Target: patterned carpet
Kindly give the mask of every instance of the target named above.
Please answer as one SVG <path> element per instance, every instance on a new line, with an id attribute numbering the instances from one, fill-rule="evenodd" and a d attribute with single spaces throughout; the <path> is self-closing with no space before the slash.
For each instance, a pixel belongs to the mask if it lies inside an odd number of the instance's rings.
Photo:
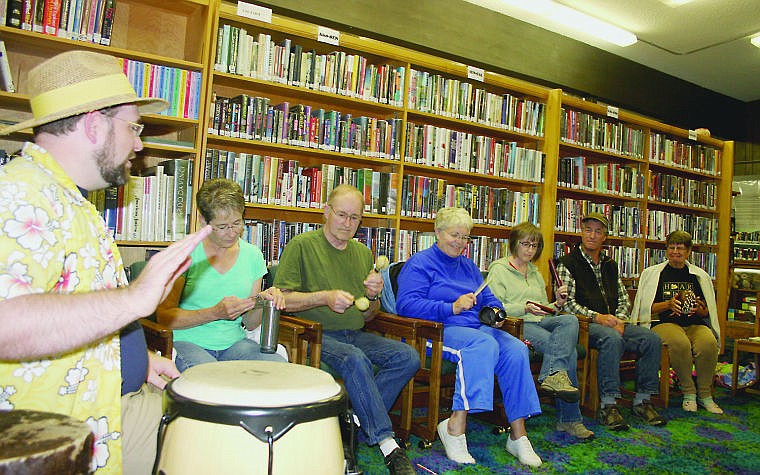
<path id="1" fill-rule="evenodd" d="M 419 438 L 413 437 L 408 452 L 413 464 L 419 464 L 440 475 L 461 474 L 510 474 L 533 473 L 557 474 L 574 473 L 603 474 L 760 474 L 760 396 L 739 394 L 734 400 L 728 390 L 716 388 L 715 400 L 726 412 L 721 416 L 710 414 L 701 408 L 695 415 L 682 412 L 680 396 L 671 401 L 670 407 L 662 412 L 669 420 L 666 426 L 658 428 L 645 426 L 631 417 L 628 409 L 623 409 L 623 414 L 632 425 L 631 431 L 613 432 L 603 429 L 593 420 L 585 419 L 586 426 L 597 434 L 594 440 L 580 443 L 566 434 L 555 430 L 554 406 L 542 405 L 544 414 L 527 422 L 529 437 L 536 451 L 545 463 L 540 468 L 531 470 L 521 465 L 504 448 L 507 434 L 492 435 L 492 426 L 473 417 L 468 418 L 468 446 L 478 465 L 459 465 L 447 459 L 440 441 L 436 440 L 431 449 L 418 449 Z M 359 465 L 366 475 L 388 474 L 378 448 L 359 444 Z M 421 468 L 417 468 L 419 474 L 431 474 Z"/>

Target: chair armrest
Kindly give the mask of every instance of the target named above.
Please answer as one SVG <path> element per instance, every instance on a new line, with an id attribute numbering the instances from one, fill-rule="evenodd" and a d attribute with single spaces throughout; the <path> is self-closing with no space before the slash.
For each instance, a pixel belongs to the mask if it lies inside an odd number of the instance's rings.
<path id="1" fill-rule="evenodd" d="M 139 320 L 145 335 L 147 346 L 150 350 L 154 351 L 167 358 L 172 358 L 173 342 L 173 333 L 171 329 L 146 318 L 143 318 Z"/>
<path id="2" fill-rule="evenodd" d="M 306 364 L 306 355 L 300 351 L 300 340 L 305 331 L 304 327 L 288 321 L 280 320 L 278 336 L 278 342 L 284 345 L 288 351 L 291 362 L 298 364 Z"/>
<path id="3" fill-rule="evenodd" d="M 513 317 L 506 317 L 506 318 L 500 329 L 521 340 L 525 339 L 524 338 L 524 320 L 519 318 Z"/>
<path id="4" fill-rule="evenodd" d="M 320 368 L 321 358 L 322 332 L 322 327 L 321 323 L 282 313 L 280 316 L 280 325 L 294 325 L 303 328 L 303 332 L 298 335 L 298 342 L 296 353 L 293 357 L 294 362 L 304 362 L 300 364 L 305 364 L 308 358 L 309 365 L 316 368 Z"/>
<path id="5" fill-rule="evenodd" d="M 380 333 L 386 336 L 392 336 L 401 339 L 414 340 L 416 337 L 416 325 L 414 319 L 412 319 L 381 311 L 372 319 L 364 324 L 366 330 Z"/>

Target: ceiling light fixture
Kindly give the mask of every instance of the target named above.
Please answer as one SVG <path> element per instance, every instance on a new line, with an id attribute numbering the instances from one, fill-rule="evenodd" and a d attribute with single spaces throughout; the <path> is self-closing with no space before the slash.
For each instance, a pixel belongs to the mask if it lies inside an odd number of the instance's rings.
<path id="1" fill-rule="evenodd" d="M 757 36 L 752 37 L 751 40 L 750 40 L 753 45 L 759 48 L 760 48 L 760 33 L 759 33 L 755 35 Z"/>
<path id="2" fill-rule="evenodd" d="M 565 27 L 570 28 L 597 38 L 623 47 L 635 44 L 638 40 L 635 34 L 611 24 L 553 1 L 549 0 L 500 0 L 506 4 L 511 5 L 541 16 Z"/>

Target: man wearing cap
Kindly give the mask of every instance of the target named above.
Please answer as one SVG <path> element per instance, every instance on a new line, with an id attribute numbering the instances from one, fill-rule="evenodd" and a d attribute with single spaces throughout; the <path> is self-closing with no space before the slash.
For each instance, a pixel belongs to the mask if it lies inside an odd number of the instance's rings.
<path id="1" fill-rule="evenodd" d="M 609 225 L 607 217 L 599 213 L 590 213 L 582 219 L 581 244 L 560 259 L 557 271 L 561 279 L 568 289 L 568 298 L 563 311 L 592 317 L 593 321 L 589 326 L 589 346 L 599 351 L 597 375 L 601 404 L 599 416 L 600 423 L 612 430 L 625 430 L 629 427 L 619 410 L 616 399 L 621 397 L 619 366 L 623 351 L 635 351 L 639 356 L 636 363 L 636 393 L 634 397 L 632 413 L 647 424 L 657 426 L 665 424 L 666 420 L 657 413 L 650 400 L 652 394 L 656 394 L 659 387 L 659 368 L 662 342 L 659 337 L 649 329 L 629 323 L 630 299 L 620 278 L 617 263 L 602 253 L 602 246 L 606 239 Z"/>
<path id="2" fill-rule="evenodd" d="M 149 473 L 155 456 L 156 430 L 161 413 L 160 393 L 145 383 L 161 388 L 178 373 L 172 361 L 148 353 L 137 319 L 153 312 L 179 275 L 187 269 L 189 252 L 211 231 L 209 226 L 153 256 L 140 276 L 128 287 L 119 251 L 97 211 L 84 195 L 88 191 L 123 184 L 129 175 L 130 161 L 142 147 L 140 113 L 157 112 L 169 105 L 161 99 L 139 98 L 114 57 L 92 52 L 72 51 L 55 56 L 32 68 L 22 84 L 29 95 L 33 118 L 0 130 L 1 135 L 32 128 L 34 136 L 10 163 L 0 167 L 0 370 L 0 410 L 26 409 L 62 413 L 87 422 L 95 434 L 91 469 L 101 473 Z"/>

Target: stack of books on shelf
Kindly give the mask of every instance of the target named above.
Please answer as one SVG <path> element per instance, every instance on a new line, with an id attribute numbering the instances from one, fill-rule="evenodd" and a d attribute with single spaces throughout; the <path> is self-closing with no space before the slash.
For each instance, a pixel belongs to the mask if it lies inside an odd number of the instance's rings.
<path id="1" fill-rule="evenodd" d="M 527 221 L 537 224 L 539 215 L 538 208 L 540 200 L 540 194 L 474 184 L 451 184 L 445 179 L 405 174 L 402 179 L 401 206 L 401 216 L 415 218 L 434 219 L 439 208 L 455 206 L 464 208 L 469 211 L 476 224 L 511 226 Z"/>
<path id="2" fill-rule="evenodd" d="M 0 8 L 7 4 L 3 25 L 11 27 L 69 39 L 105 45 L 110 45 L 116 9 L 116 0 L 7 0 L 0 3 Z"/>
<path id="3" fill-rule="evenodd" d="M 639 171 L 638 167 L 616 163 L 587 163 L 587 158 L 583 156 L 563 157 L 559 158 L 558 179 L 558 185 L 569 188 L 623 196 L 635 198 L 642 198 L 644 177 Z"/>
<path id="4" fill-rule="evenodd" d="M 208 130 L 209 134 L 235 138 L 239 138 L 325 150 L 368 157 L 397 160 L 400 149 L 401 119 L 382 119 L 364 116 L 355 117 L 350 114 L 332 110 L 328 111 L 303 104 L 291 105 L 287 101 L 272 106 L 268 97 L 253 97 L 242 94 L 234 97 L 214 96 Z"/>
<path id="5" fill-rule="evenodd" d="M 400 107 L 402 102 L 405 67 L 386 64 L 374 65 L 362 56 L 339 51 L 321 54 L 313 50 L 308 50 L 286 38 L 278 44 L 266 33 L 251 34 L 244 28 L 224 24 L 219 27 L 214 70 L 224 73 L 229 73 L 299 87 Z"/>
<path id="6" fill-rule="evenodd" d="M 482 271 L 487 271 L 490 264 L 494 261 L 508 255 L 508 239 L 504 238 L 496 238 L 485 236 L 472 236 L 471 240 L 462 254 L 472 260 L 478 267 Z M 403 261 L 407 260 L 415 253 L 433 246 L 436 241 L 435 233 L 412 230 L 405 230 L 401 229 L 399 233 L 399 253 L 398 260 Z"/>
<path id="7" fill-rule="evenodd" d="M 108 188 L 90 192 L 88 198 L 102 215 L 111 234 L 117 240 L 159 242 L 174 241 L 183 238 L 189 231 L 192 202 L 192 159 L 168 159 L 142 171 L 140 176 L 131 176 L 125 186 Z"/>
<path id="8" fill-rule="evenodd" d="M 365 199 L 365 212 L 370 213 L 388 215 L 395 214 L 398 191 L 396 187 L 398 180 L 396 172 L 383 172 L 367 168 L 355 168 L 330 164 L 323 164 L 318 167 L 303 166 L 296 160 L 239 152 L 229 151 L 207 148 L 204 175 L 204 180 L 221 177 L 227 178 L 237 182 L 242 188 L 247 201 L 251 203 L 303 208 L 322 208 L 330 192 L 335 187 L 343 183 L 351 184 L 363 192 Z"/>
<path id="9" fill-rule="evenodd" d="M 640 274 L 639 263 L 639 258 L 641 254 L 641 250 L 636 247 L 613 245 L 605 245 L 602 252 L 617 262 L 620 277 L 625 279 L 632 278 L 638 278 Z M 567 254 L 569 254 L 577 243 L 560 241 L 555 241 L 553 245 L 553 256 L 558 259 Z"/>
<path id="10" fill-rule="evenodd" d="M 456 78 L 446 77 L 442 75 L 411 68 L 410 73 L 408 104 L 409 109 L 475 123 L 506 130 L 542 137 L 544 136 L 545 104 L 528 98 L 520 98 L 508 93 L 500 95 L 488 91 Z"/>
<path id="11" fill-rule="evenodd" d="M 639 159 L 644 158 L 645 146 L 644 147 L 645 134 L 643 130 L 634 128 L 626 124 L 610 118 L 592 115 L 585 112 L 563 108 L 560 118 L 560 137 L 562 142 L 573 144 Z"/>
<path id="12" fill-rule="evenodd" d="M 568 198 L 558 198 L 556 205 L 555 220 L 555 231 L 579 233 L 583 230 L 581 219 L 591 212 L 601 213 L 607 216 L 610 225 L 608 231 L 608 236 L 617 236 L 635 238 L 642 237 L 640 210 L 637 206 L 629 206 L 604 203 L 596 203 L 588 200 Z"/>
<path id="13" fill-rule="evenodd" d="M 664 241 L 667 235 L 672 232 L 678 230 L 682 230 L 690 233 L 694 244 L 716 245 L 718 237 L 718 226 L 719 222 L 717 218 L 704 217 L 678 213 L 674 213 L 652 209 L 647 209 L 644 224 L 644 234 L 647 239 Z"/>
<path id="14" fill-rule="evenodd" d="M 716 183 L 707 182 L 700 180 L 696 180 L 678 176 L 656 172 L 650 172 L 649 198 L 660 202 L 691 206 L 708 209 L 715 209 L 718 187 Z"/>
<path id="15" fill-rule="evenodd" d="M 139 97 L 156 97 L 164 99 L 170 103 L 169 108 L 160 114 L 168 116 L 198 120 L 199 104 L 201 92 L 201 73 L 197 71 L 190 71 L 174 67 L 153 64 L 141 61 L 128 59 L 120 59 L 124 71 Z"/>
<path id="16" fill-rule="evenodd" d="M 716 148 L 697 143 L 686 143 L 681 139 L 674 139 L 659 133 L 652 133 L 650 140 L 650 147 L 649 156 L 651 162 L 681 168 L 692 171 L 696 171 L 711 175 L 718 175 L 722 151 Z"/>
<path id="17" fill-rule="evenodd" d="M 689 262 L 706 271 L 713 279 L 716 277 L 717 267 L 717 254 L 713 252 L 703 252 L 695 250 L 692 250 L 689 258 Z M 664 249 L 647 248 L 644 257 L 644 268 L 667 261 L 666 250 Z"/>
<path id="18" fill-rule="evenodd" d="M 506 178 L 540 182 L 543 177 L 543 154 L 538 150 L 521 147 L 515 142 L 459 131 L 427 124 L 416 124 L 410 121 L 407 126 L 405 162 L 472 173 L 477 173 Z"/>

